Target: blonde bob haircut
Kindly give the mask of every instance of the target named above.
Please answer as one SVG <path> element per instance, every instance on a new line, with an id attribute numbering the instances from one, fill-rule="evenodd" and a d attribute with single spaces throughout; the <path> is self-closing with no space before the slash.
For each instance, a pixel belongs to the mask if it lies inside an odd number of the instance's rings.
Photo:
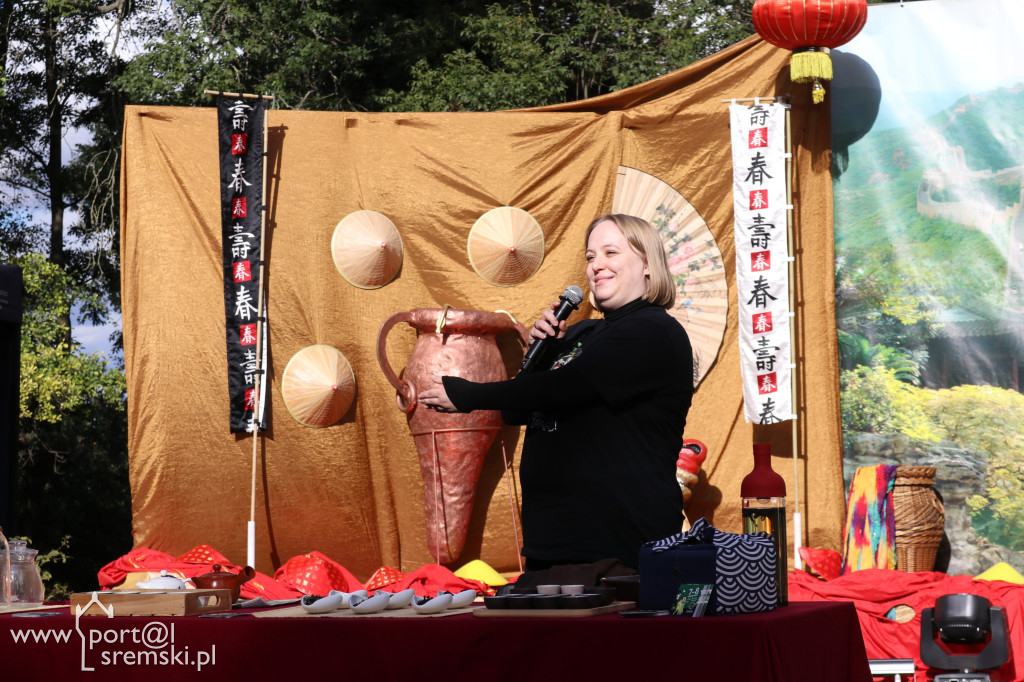
<path id="1" fill-rule="evenodd" d="M 647 221 L 631 215 L 619 214 L 608 214 L 598 218 L 591 223 L 586 232 L 584 244 L 586 250 L 592 232 L 598 224 L 608 220 L 617 226 L 632 248 L 643 260 L 649 271 L 646 293 L 640 298 L 669 310 L 675 306 L 676 289 L 674 281 L 669 269 L 663 243 L 659 234 Z M 591 290 L 589 299 L 592 306 L 600 310 Z"/>

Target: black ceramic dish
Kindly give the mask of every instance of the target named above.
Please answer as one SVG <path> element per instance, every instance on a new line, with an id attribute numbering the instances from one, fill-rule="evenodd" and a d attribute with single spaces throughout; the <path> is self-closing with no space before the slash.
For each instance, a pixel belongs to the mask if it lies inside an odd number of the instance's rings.
<path id="1" fill-rule="evenodd" d="M 518 595 L 514 594 L 508 596 L 507 608 L 512 609 L 533 609 L 533 601 L 537 595 L 527 594 Z"/>
<path id="2" fill-rule="evenodd" d="M 532 607 L 535 609 L 556 609 L 560 608 L 560 601 L 563 595 L 537 595 L 532 598 Z"/>

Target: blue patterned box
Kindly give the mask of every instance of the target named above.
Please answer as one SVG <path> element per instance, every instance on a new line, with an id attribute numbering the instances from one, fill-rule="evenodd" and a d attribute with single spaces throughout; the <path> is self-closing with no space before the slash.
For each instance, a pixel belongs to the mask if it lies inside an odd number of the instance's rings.
<path id="1" fill-rule="evenodd" d="M 645 544 L 640 551 L 640 585 L 639 608 L 654 610 L 670 609 L 675 602 L 679 585 L 686 583 L 714 583 L 714 589 L 707 613 L 711 615 L 735 614 L 774 610 L 777 606 L 776 553 L 770 537 L 764 533 L 741 535 L 719 531 L 702 518 L 695 523 L 689 531 Z"/>

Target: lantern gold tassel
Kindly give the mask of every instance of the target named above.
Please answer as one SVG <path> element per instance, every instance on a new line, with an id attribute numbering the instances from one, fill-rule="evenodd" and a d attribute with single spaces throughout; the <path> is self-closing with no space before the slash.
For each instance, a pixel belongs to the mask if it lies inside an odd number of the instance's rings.
<path id="1" fill-rule="evenodd" d="M 825 99 L 825 90 L 821 80 L 830 80 L 834 77 L 829 48 L 809 47 L 801 47 L 793 50 L 790 66 L 790 76 L 792 81 L 796 83 L 812 82 L 812 99 L 815 104 L 819 104 Z"/>
<path id="2" fill-rule="evenodd" d="M 824 87 L 818 79 L 814 79 L 812 89 L 812 99 L 814 104 L 820 104 L 825 99 L 825 91 Z"/>
<path id="3" fill-rule="evenodd" d="M 828 48 L 808 47 L 796 48 L 791 56 L 790 75 L 793 82 L 802 83 L 814 80 L 831 80 L 833 76 L 833 70 Z"/>
<path id="4" fill-rule="evenodd" d="M 793 55 L 790 59 L 790 76 L 794 83 L 804 83 L 816 79 L 831 81 L 831 57 L 827 55 L 829 51 L 827 47 L 799 47 L 793 51 Z"/>

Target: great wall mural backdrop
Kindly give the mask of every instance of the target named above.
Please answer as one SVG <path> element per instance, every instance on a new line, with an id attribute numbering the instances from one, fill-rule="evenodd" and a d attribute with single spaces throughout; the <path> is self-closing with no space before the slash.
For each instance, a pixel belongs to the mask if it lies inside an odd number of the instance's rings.
<path id="1" fill-rule="evenodd" d="M 1024 212 L 1022 205 L 1024 151 L 1024 66 L 1015 55 L 1024 26 L 1024 6 L 1010 0 L 934 0 L 896 5 L 871 5 L 867 27 L 854 41 L 833 54 L 836 74 L 832 89 L 838 333 L 841 351 L 844 464 L 847 487 L 857 467 L 877 464 L 936 465 L 936 489 L 945 502 L 947 542 L 936 567 L 952 574 L 977 574 L 1003 560 L 1024 573 Z"/>

